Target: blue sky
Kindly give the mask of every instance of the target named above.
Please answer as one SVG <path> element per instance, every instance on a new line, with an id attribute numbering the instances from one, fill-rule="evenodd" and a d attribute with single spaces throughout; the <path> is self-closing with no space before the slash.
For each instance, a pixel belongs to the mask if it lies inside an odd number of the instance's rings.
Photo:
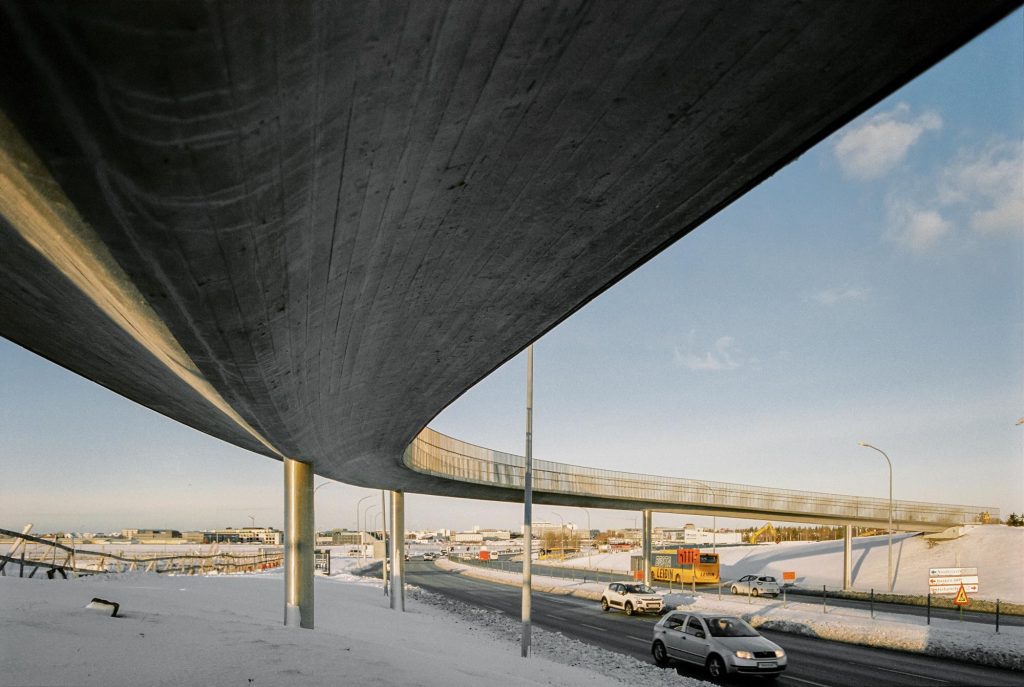
<path id="1" fill-rule="evenodd" d="M 881 456 L 856 444 L 865 439 L 891 455 L 896 498 L 999 507 L 1003 515 L 1024 510 L 1024 427 L 1014 424 L 1024 413 L 1024 13 L 1018 12 L 832 136 L 584 308 L 536 344 L 535 457 L 577 464 L 666 475 L 885 497 L 888 472 Z M 181 426 L 0 339 L 0 448 L 5 472 L 0 527 L 15 528 L 32 521 L 38 529 L 105 530 L 123 527 L 217 527 L 282 523 L 281 463 L 243 451 Z M 523 453 L 525 354 L 499 369 L 438 416 L 431 425 L 442 432 L 492 448 Z M 409 528 L 492 526 L 519 527 L 522 506 L 408 495 L 406 521 Z M 358 499 L 372 492 L 332 483 L 317 492 L 317 527 L 354 527 Z M 633 512 L 590 511 L 593 527 L 631 527 Z M 535 520 L 587 522 L 580 509 L 536 507 Z M 660 515 L 655 524 L 703 523 L 703 518 Z"/>

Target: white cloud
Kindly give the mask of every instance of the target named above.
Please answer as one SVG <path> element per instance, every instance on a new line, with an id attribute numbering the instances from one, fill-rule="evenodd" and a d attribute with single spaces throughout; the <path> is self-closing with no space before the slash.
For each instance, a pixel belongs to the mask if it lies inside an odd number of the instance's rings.
<path id="1" fill-rule="evenodd" d="M 815 301 L 823 305 L 831 306 L 841 302 L 848 301 L 862 300 L 867 294 L 867 290 L 862 288 L 850 287 L 828 288 L 811 296 Z"/>
<path id="2" fill-rule="evenodd" d="M 934 112 L 926 112 L 912 119 L 908 104 L 900 104 L 890 112 L 877 114 L 864 123 L 842 132 L 834 146 L 834 153 L 844 173 L 849 177 L 861 180 L 871 180 L 883 176 L 902 162 L 911 146 L 915 144 L 925 131 L 941 129 L 942 118 Z"/>
<path id="3" fill-rule="evenodd" d="M 990 144 L 981 152 L 961 152 L 957 160 L 945 168 L 940 177 L 938 192 L 939 201 L 945 205 L 962 207 L 967 213 L 967 223 L 975 231 L 985 234 L 1007 233 L 1024 230 L 1024 144 L 998 141 Z"/>
<path id="4" fill-rule="evenodd" d="M 742 364 L 741 357 L 741 352 L 737 346 L 734 338 L 730 336 L 723 336 L 717 340 L 711 350 L 701 354 L 696 354 L 690 351 L 682 351 L 677 347 L 674 352 L 675 363 L 682 365 L 691 370 L 706 371 L 719 371 L 736 369 Z"/>
<path id="5" fill-rule="evenodd" d="M 952 230 L 953 225 L 937 211 L 918 207 L 912 201 L 890 198 L 888 204 L 889 227 L 887 237 L 902 246 L 916 252 L 921 252 L 933 247 Z"/>

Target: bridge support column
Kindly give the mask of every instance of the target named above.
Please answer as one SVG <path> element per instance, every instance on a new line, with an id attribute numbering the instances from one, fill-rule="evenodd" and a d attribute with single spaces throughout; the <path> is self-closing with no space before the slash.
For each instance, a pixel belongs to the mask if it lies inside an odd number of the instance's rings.
<path id="1" fill-rule="evenodd" d="M 284 562 L 285 572 L 285 625 L 312 629 L 314 625 L 314 546 L 313 473 L 311 464 L 284 458 L 285 502 Z"/>
<path id="2" fill-rule="evenodd" d="M 404 572 L 405 568 L 404 523 L 404 492 L 396 490 L 391 492 L 391 557 L 392 565 L 390 583 L 390 605 L 391 609 L 404 612 Z"/>
<path id="3" fill-rule="evenodd" d="M 652 511 L 648 510 L 643 510 L 643 530 L 642 537 L 643 573 L 644 583 L 648 585 L 652 584 L 651 558 L 652 550 Z"/>
<path id="4" fill-rule="evenodd" d="M 843 587 L 844 591 L 848 591 L 852 589 L 852 526 L 848 524 L 845 527 L 844 537 L 843 576 Z"/>

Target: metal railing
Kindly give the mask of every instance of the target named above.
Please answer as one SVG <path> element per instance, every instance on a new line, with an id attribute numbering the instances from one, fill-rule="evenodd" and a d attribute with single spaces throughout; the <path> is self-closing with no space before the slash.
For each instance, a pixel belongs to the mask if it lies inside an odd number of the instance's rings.
<path id="1" fill-rule="evenodd" d="M 194 550 L 170 555 L 164 554 L 142 553 L 135 555 L 85 549 L 67 545 L 53 539 L 39 537 L 0 528 L 0 534 L 13 538 L 14 544 L 8 554 L 0 554 L 0 575 L 16 574 L 20 577 L 33 577 L 41 570 L 51 580 L 57 575 L 63 577 L 126 572 L 140 570 L 149 572 L 193 575 L 197 574 L 251 572 L 276 568 L 283 564 L 283 551 L 279 549 L 249 553 L 238 553 L 214 551 L 203 553 Z"/>
<path id="2" fill-rule="evenodd" d="M 616 508 L 615 502 L 642 503 L 644 508 L 698 512 L 723 512 L 771 517 L 812 517 L 819 523 L 883 523 L 888 519 L 889 499 L 772 488 L 693 479 L 649 475 L 578 466 L 535 459 L 533 463 L 533 487 L 535 494 L 558 494 L 605 501 L 604 507 Z M 428 475 L 475 484 L 522 490 L 525 470 L 525 457 L 469 444 L 426 427 L 405 450 L 404 463 L 410 469 Z M 997 508 L 894 500 L 892 523 L 902 529 L 937 529 L 981 521 L 983 512 L 998 519 Z"/>

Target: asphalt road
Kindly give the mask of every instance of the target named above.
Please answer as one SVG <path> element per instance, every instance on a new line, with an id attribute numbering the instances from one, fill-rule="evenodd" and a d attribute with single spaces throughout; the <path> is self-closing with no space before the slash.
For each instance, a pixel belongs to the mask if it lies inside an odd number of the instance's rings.
<path id="1" fill-rule="evenodd" d="M 857 687 L 870 684 L 874 687 L 916 685 L 966 685 L 1017 686 L 1021 684 L 1021 673 L 973 665 L 950 660 L 864 647 L 775 632 L 763 632 L 765 636 L 784 647 L 789 657 L 789 669 L 774 683 L 782 686 Z M 653 616 L 628 617 L 618 612 L 602 612 L 598 603 L 576 598 L 534 592 L 532 604 L 534 625 L 629 656 L 651 663 L 650 648 L 653 624 L 659 619 Z M 429 562 L 409 561 L 406 568 L 406 582 L 480 607 L 492 609 L 514 618 L 520 618 L 521 594 L 518 588 L 446 572 Z M 754 678 L 737 678 L 721 683 L 728 685 L 765 684 Z M 686 674 L 696 678 L 702 678 L 701 670 L 688 668 Z"/>
<path id="2" fill-rule="evenodd" d="M 876 602 L 874 606 L 876 612 L 893 613 L 925 617 L 928 612 L 926 607 L 913 605 Z M 962 621 L 987 625 L 994 629 L 995 618 L 994 614 L 965 610 L 962 615 Z M 812 590 L 791 590 L 786 593 L 789 598 L 804 603 L 821 603 L 821 592 Z M 870 602 L 837 598 L 830 596 L 826 600 L 828 607 L 856 608 L 866 610 L 870 609 Z M 565 568 L 533 564 L 533 575 L 545 575 L 555 577 L 563 577 L 574 574 L 574 571 Z M 932 619 L 961 620 L 960 612 L 952 609 L 941 609 L 933 607 L 931 611 Z M 1024 617 L 1002 614 L 1000 618 L 1000 626 L 1024 626 Z M 491 563 L 506 570 L 520 571 L 521 567 L 520 561 L 503 561 Z M 718 594 L 717 586 L 697 586 L 697 594 Z M 624 580 L 627 576 L 611 576 L 602 573 L 597 579 L 605 582 L 609 579 Z M 579 575 L 585 574 L 593 581 L 595 574 L 591 572 L 575 571 Z M 730 594 L 728 586 L 723 586 L 722 595 Z"/>

